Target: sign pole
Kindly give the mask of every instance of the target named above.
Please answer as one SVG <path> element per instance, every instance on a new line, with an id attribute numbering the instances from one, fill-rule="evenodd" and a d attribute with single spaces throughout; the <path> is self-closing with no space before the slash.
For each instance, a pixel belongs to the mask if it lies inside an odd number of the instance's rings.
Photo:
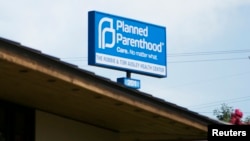
<path id="1" fill-rule="evenodd" d="M 127 78 L 131 78 L 131 72 L 130 71 L 126 71 L 126 76 Z"/>

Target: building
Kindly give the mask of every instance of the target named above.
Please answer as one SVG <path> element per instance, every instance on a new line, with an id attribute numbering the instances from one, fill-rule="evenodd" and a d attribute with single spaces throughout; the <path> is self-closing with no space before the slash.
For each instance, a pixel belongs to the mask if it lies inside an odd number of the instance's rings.
<path id="1" fill-rule="evenodd" d="M 92 72 L 78 68 L 77 66 L 64 62 L 57 58 L 25 46 L 11 40 L 0 38 L 0 141 L 53 141 L 57 140 L 64 141 L 153 141 L 183 141 L 206 140 L 207 136 L 207 125 L 212 124 L 223 124 L 218 121 L 191 111 L 185 108 L 163 100 L 138 90 L 130 89 L 108 79 L 97 75 Z"/>

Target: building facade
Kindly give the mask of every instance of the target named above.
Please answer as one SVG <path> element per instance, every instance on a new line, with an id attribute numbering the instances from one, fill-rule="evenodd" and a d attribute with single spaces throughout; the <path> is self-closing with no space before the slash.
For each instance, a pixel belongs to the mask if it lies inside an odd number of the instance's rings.
<path id="1" fill-rule="evenodd" d="M 0 141 L 56 141 L 54 140 L 66 141 L 157 141 L 180 140 L 184 141 L 205 140 L 207 137 L 207 125 L 212 124 L 223 124 L 218 121 L 199 114 L 174 104 L 140 91 L 128 88 L 122 85 L 88 71 L 81 69 L 74 65 L 62 61 L 58 58 L 54 57 L 7 39 L 0 38 Z"/>

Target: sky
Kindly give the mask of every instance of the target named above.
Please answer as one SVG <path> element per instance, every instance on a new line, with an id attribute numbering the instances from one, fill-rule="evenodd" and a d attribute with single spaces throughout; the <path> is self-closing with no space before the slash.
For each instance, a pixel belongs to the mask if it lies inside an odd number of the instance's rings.
<path id="1" fill-rule="evenodd" d="M 25 46 L 39 50 L 43 53 L 57 57 L 64 61 L 74 64 L 85 70 L 91 71 L 98 75 L 108 78 L 116 82 L 117 78 L 126 76 L 125 72 L 88 65 L 88 11 L 94 10 L 115 15 L 129 18 L 166 27 L 167 31 L 167 78 L 159 78 L 132 73 L 132 78 L 141 80 L 141 86 L 140 91 L 145 92 L 153 96 L 186 108 L 197 113 L 216 119 L 213 110 L 220 108 L 223 103 L 235 109 L 238 108 L 243 112 L 243 117 L 250 116 L 250 84 L 249 86 L 250 75 L 250 0 L 152 0 L 106 0 L 104 1 L 92 0 L 0 0 L 0 37 L 12 40 L 20 43 Z"/>

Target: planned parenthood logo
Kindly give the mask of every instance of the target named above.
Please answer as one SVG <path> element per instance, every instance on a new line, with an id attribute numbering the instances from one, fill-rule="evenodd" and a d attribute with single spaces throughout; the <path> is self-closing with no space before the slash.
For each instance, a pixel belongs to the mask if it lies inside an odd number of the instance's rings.
<path id="1" fill-rule="evenodd" d="M 105 17 L 106 18 L 102 18 L 99 23 L 98 26 L 98 32 L 99 30 L 98 38 L 98 42 L 99 44 L 98 43 L 99 48 L 105 49 L 107 46 L 107 48 L 111 48 L 114 47 L 115 43 L 115 29 L 113 27 L 113 19 Z M 111 43 L 106 43 L 105 36 L 107 32 L 110 32 L 112 37 L 112 39 Z M 102 28 L 102 26 L 104 22 L 105 22 L 109 23 L 109 27 Z"/>
<path id="2" fill-rule="evenodd" d="M 89 24 L 88 34 L 89 40 L 88 45 L 89 65 L 92 65 L 110 68 L 127 71 L 159 77 L 166 77 L 166 28 L 164 27 L 146 23 L 134 20 L 116 16 L 99 12 L 93 11 L 89 11 Z"/>
<path id="3" fill-rule="evenodd" d="M 125 22 L 121 20 L 117 20 L 116 23 L 116 29 L 115 31 L 113 23 L 113 19 L 107 17 L 103 17 L 99 22 L 98 27 L 99 34 L 98 32 L 98 38 L 99 48 L 105 49 L 107 46 L 107 48 L 111 48 L 114 47 L 115 43 L 122 43 L 122 45 L 127 46 L 138 47 L 138 48 L 150 50 L 155 51 L 162 52 L 162 47 L 164 44 L 164 42 L 160 42 L 159 44 L 145 41 L 145 38 L 139 39 L 128 38 L 122 35 L 124 34 L 121 33 L 128 33 L 133 35 L 137 35 L 141 36 L 148 37 L 148 26 L 147 26 L 144 28 L 126 24 Z M 106 43 L 105 36 L 108 32 L 111 33 L 111 37 L 112 37 L 111 43 Z M 108 27 L 102 28 L 102 27 L 104 23 L 108 23 L 109 25 Z M 117 29 L 117 31 L 122 30 L 122 32 L 116 34 L 115 35 L 116 31 Z M 117 41 L 115 41 L 115 36 L 117 36 Z"/>

